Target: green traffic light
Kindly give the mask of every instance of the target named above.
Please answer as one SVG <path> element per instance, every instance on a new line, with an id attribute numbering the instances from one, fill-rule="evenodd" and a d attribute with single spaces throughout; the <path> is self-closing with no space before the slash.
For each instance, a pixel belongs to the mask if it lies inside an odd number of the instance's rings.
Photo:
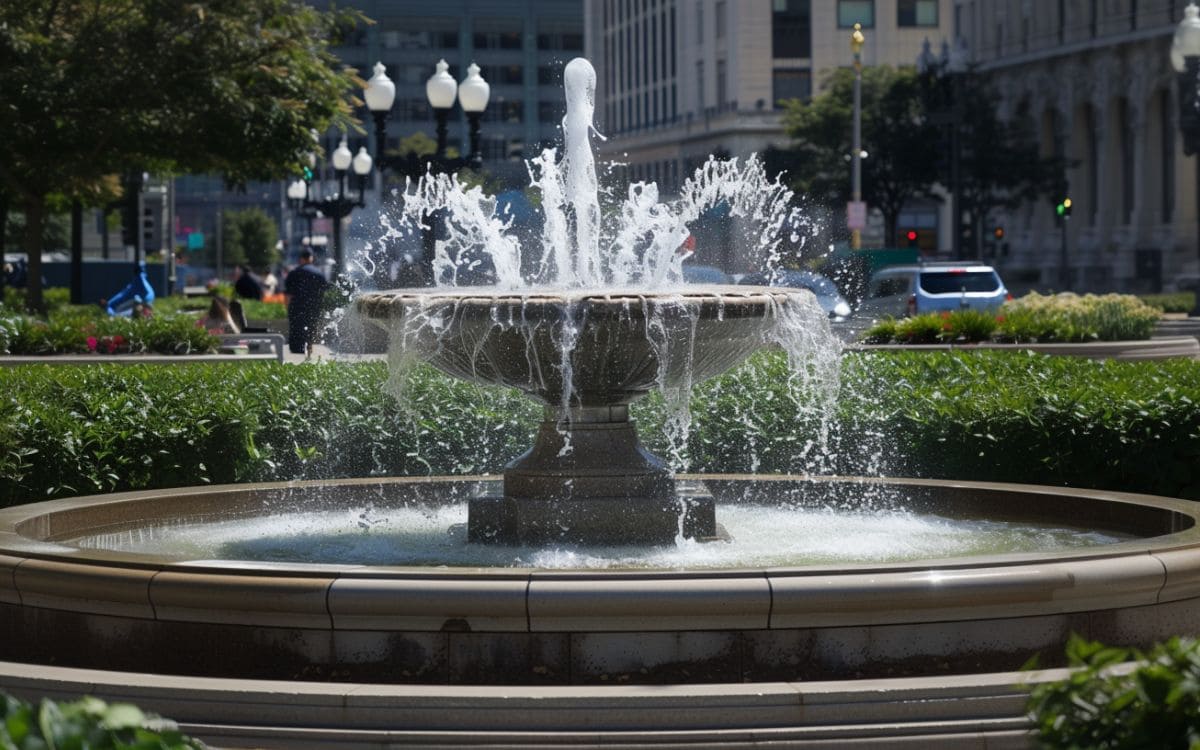
<path id="1" fill-rule="evenodd" d="M 303 172 L 303 180 L 306 182 L 311 182 L 314 176 L 313 170 L 308 167 L 304 167 Z"/>
<path id="2" fill-rule="evenodd" d="M 1062 203 L 1058 203 L 1055 208 L 1056 214 L 1061 217 L 1065 215 L 1065 205 Z"/>

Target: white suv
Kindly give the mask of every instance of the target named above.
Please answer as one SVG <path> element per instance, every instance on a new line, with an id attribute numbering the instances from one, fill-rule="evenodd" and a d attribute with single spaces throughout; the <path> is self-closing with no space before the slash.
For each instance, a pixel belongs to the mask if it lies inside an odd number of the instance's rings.
<path id="1" fill-rule="evenodd" d="M 887 266 L 875 272 L 868 283 L 867 292 L 857 313 L 864 317 L 876 318 L 887 316 L 899 317 L 921 313 L 965 309 L 996 309 L 1011 296 L 994 268 L 987 265 L 965 262 L 940 262 L 917 265 Z"/>

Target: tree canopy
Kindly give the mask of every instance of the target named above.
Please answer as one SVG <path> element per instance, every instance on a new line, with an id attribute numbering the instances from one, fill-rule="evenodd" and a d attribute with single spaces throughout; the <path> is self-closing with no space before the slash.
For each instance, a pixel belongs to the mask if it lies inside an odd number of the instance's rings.
<path id="1" fill-rule="evenodd" d="M 40 274 L 41 228 L 49 195 L 60 194 L 95 206 L 112 199 L 119 190 L 117 175 L 145 171 L 222 174 L 229 183 L 282 178 L 300 171 L 305 154 L 316 147 L 310 131 L 352 126 L 353 91 L 362 82 L 329 51 L 330 40 L 344 27 L 365 20 L 351 11 L 321 12 L 296 0 L 8 0 L 0 4 L 0 143 L 0 186 L 26 217 L 25 245 L 33 282 L 27 299 L 33 309 L 41 306 Z"/>
<path id="2" fill-rule="evenodd" d="M 262 271 L 269 268 L 279 261 L 279 252 L 277 248 L 278 230 L 276 223 L 266 212 L 259 208 L 251 208 L 227 213 L 223 217 L 223 227 L 222 236 L 224 260 L 227 264 L 246 264 L 255 270 Z"/>
<path id="3" fill-rule="evenodd" d="M 951 156 L 951 128 L 958 128 L 961 159 L 958 186 L 962 211 L 973 231 L 976 248 L 989 214 L 996 209 L 1012 207 L 1052 190 L 1061 178 L 1065 165 L 1063 159 L 1042 157 L 1028 118 L 1019 113 L 1009 122 L 998 117 L 995 93 L 985 78 L 972 70 L 948 77 L 936 68 L 921 76 L 913 69 L 873 66 L 862 69 L 862 145 L 868 156 L 862 160 L 862 198 L 884 215 L 887 242 L 896 242 L 897 217 L 907 201 L 922 196 L 936 196 L 934 184 L 953 190 L 949 172 Z M 819 202 L 840 208 L 850 197 L 854 70 L 840 68 L 829 77 L 821 93 L 808 102 L 788 101 L 784 122 L 792 144 L 768 153 L 768 167 L 787 171 L 790 186 Z"/>
<path id="4" fill-rule="evenodd" d="M 861 116 L 862 148 L 869 154 L 861 161 L 863 200 L 883 213 L 888 238 L 894 238 L 898 214 L 907 201 L 922 194 L 936 181 L 937 131 L 924 120 L 924 105 L 916 73 L 911 69 L 874 66 L 862 68 Z M 792 100 L 787 103 L 784 119 L 786 133 L 793 139 L 790 147 L 769 156 L 768 166 L 787 169 L 790 186 L 817 202 L 840 207 L 850 200 L 854 70 L 845 68 L 834 71 L 824 83 L 822 92 L 809 101 Z"/>

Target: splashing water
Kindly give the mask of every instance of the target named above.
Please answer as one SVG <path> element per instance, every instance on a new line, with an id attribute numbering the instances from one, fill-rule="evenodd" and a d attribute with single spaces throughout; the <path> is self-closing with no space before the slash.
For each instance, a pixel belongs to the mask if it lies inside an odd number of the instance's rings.
<path id="1" fill-rule="evenodd" d="M 497 305 L 491 314 L 493 329 L 518 331 L 532 363 L 534 339 L 549 334 L 559 355 L 556 376 L 563 382 L 560 410 L 566 416 L 575 398 L 572 355 L 584 330 L 578 292 L 631 297 L 645 307 L 645 327 L 659 367 L 658 389 L 666 401 L 670 465 L 677 470 L 687 466 L 686 445 L 691 419 L 688 407 L 696 349 L 697 294 L 705 288 L 683 284 L 684 246 L 693 225 L 714 209 L 725 208 L 739 227 L 740 253 L 774 276 L 786 243 L 803 245 L 818 229 L 798 207 L 795 194 L 777 179 L 768 178 L 759 158 L 720 160 L 712 156 L 681 184 L 676 198 L 662 201 L 657 183 L 634 182 L 608 211 L 602 210 L 600 188 L 590 138 L 604 138 L 593 126 L 596 73 L 587 59 L 575 58 L 564 70 L 566 114 L 563 120 L 563 150 L 548 148 L 527 163 L 531 190 L 538 194 L 543 220 L 541 237 L 522 241 L 511 217 L 497 210 L 497 201 L 478 186 L 468 186 L 453 174 L 430 174 L 407 184 L 397 214 L 383 221 L 388 237 L 428 229 L 440 221 L 443 229 L 432 259 L 435 287 L 449 290 L 486 282 L 479 295 L 501 294 L 523 298 L 563 293 L 565 313 L 554 322 L 525 320 L 521 305 Z M 786 289 L 786 302 L 771 301 L 770 326 L 761 343 L 783 348 L 789 360 L 789 394 L 798 405 L 828 413 L 837 394 L 840 346 L 811 292 Z M 404 404 L 404 388 L 413 364 L 434 357 L 463 308 L 459 298 L 413 295 L 418 299 L 386 323 L 390 339 L 391 389 Z M 822 420 L 815 444 L 826 445 L 826 420 Z M 678 320 L 691 321 L 692 330 L 680 332 Z M 817 399 L 799 395 L 816 391 Z"/>

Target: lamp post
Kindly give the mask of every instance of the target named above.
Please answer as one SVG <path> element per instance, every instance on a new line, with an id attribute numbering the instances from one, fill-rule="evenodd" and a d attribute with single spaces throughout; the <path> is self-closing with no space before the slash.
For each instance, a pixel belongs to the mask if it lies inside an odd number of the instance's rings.
<path id="1" fill-rule="evenodd" d="M 298 218 L 305 220 L 306 226 L 305 237 L 311 248 L 313 229 L 313 220 L 317 214 L 316 210 L 304 205 L 308 190 L 306 180 L 296 179 L 287 186 L 286 193 L 292 208 Z M 303 239 L 300 244 L 305 244 Z"/>
<path id="2" fill-rule="evenodd" d="M 342 221 L 352 213 L 354 209 L 363 207 L 366 189 L 366 179 L 372 168 L 373 160 L 365 147 L 360 147 L 358 154 L 352 154 L 344 137 L 330 157 L 337 192 L 313 198 L 310 194 L 310 185 L 303 181 L 292 182 L 288 190 L 289 199 L 300 194 L 300 207 L 305 213 L 301 214 L 310 220 L 309 230 L 311 239 L 311 218 L 317 213 L 333 220 L 333 254 L 335 275 L 343 270 Z M 347 177 L 353 170 L 356 196 L 347 189 Z M 297 182 L 304 188 L 301 195 Z"/>
<path id="3" fill-rule="evenodd" d="M 961 171 L 961 126 L 963 115 L 961 88 L 962 84 L 962 74 L 966 72 L 966 54 L 961 44 L 956 44 L 953 50 L 947 41 L 943 40 L 940 56 L 933 53 L 928 39 L 926 39 L 916 63 L 918 73 L 926 83 L 926 90 L 931 93 L 938 109 L 930 115 L 930 122 L 947 128 L 949 139 L 949 188 L 951 195 L 951 247 L 953 258 L 960 261 L 963 257 L 962 242 Z"/>
<path id="4" fill-rule="evenodd" d="M 448 72 L 449 66 L 443 58 L 437 63 L 434 74 L 426 81 L 426 97 L 435 115 L 436 151 L 432 158 L 424 159 L 413 154 L 399 157 L 385 154 L 387 136 L 386 127 L 395 98 L 395 85 L 386 74 L 385 66 L 378 61 L 364 91 L 364 98 L 374 120 L 376 161 L 382 187 L 384 171 L 393 170 L 414 179 L 420 178 L 426 171 L 435 174 L 455 172 L 464 167 L 479 170 L 482 166 L 480 121 L 490 96 L 490 87 L 480 74 L 480 68 L 473 62 L 467 68 L 467 77 L 459 84 Z M 470 151 L 466 158 L 451 159 L 446 156 L 449 114 L 457 99 L 468 118 Z M 430 217 L 429 225 L 423 232 L 423 256 L 421 266 L 422 281 L 427 284 L 432 283 L 436 237 L 434 227 L 441 224 L 440 217 L 436 214 Z"/>
<path id="5" fill-rule="evenodd" d="M 1185 7 L 1184 17 L 1177 27 L 1173 39 L 1170 52 L 1171 63 L 1177 74 L 1179 93 L 1179 125 L 1183 138 L 1184 154 L 1191 156 L 1200 151 L 1200 10 L 1194 2 Z M 1198 263 L 1200 263 L 1200 164 L 1196 164 L 1197 180 L 1196 186 L 1198 231 L 1197 235 L 1198 249 Z M 1198 265 L 1194 287 L 1196 294 L 1196 303 L 1190 315 L 1200 316 L 1200 265 Z"/>
<path id="6" fill-rule="evenodd" d="M 851 37 L 851 46 L 855 74 L 853 89 L 853 128 L 851 158 L 852 162 L 852 202 L 857 205 L 862 201 L 861 182 L 861 87 L 862 75 L 861 52 L 865 40 L 860 23 L 855 23 Z M 856 250 L 861 249 L 861 228 L 857 224 L 851 231 L 851 249 Z"/>

